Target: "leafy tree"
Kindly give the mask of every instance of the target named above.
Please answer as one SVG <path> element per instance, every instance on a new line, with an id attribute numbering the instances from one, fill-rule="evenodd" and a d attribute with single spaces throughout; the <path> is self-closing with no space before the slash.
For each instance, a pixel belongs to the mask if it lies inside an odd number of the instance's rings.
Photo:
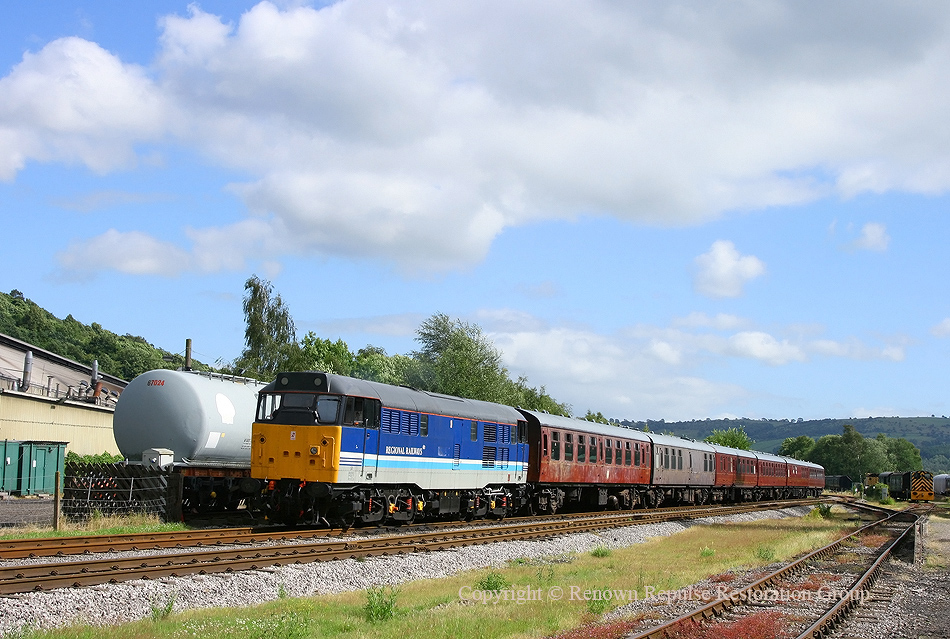
<path id="1" fill-rule="evenodd" d="M 504 393 L 507 371 L 502 367 L 500 353 L 477 325 L 450 319 L 447 315 L 439 313 L 428 318 L 418 329 L 416 339 L 422 348 L 411 356 L 420 364 L 410 372 L 412 385 L 425 390 L 474 399 L 499 402 L 504 400 Z"/>
<path id="2" fill-rule="evenodd" d="M 245 283 L 246 294 L 243 305 L 246 323 L 245 340 L 246 347 L 242 354 L 231 366 L 233 372 L 263 380 L 270 380 L 281 370 L 300 370 L 306 368 L 300 345 L 296 341 L 295 326 L 288 309 L 279 294 L 274 295 L 272 284 L 253 275 Z"/>
<path id="3" fill-rule="evenodd" d="M 335 342 L 317 337 L 313 332 L 307 332 L 300 345 L 302 361 L 302 367 L 307 370 L 315 370 L 349 376 L 353 373 L 356 358 L 343 340 L 339 339 Z"/>
<path id="4" fill-rule="evenodd" d="M 804 461 L 808 459 L 809 455 L 815 446 L 815 440 L 806 435 L 802 435 L 792 438 L 786 438 L 777 452 L 777 454 Z"/>
<path id="5" fill-rule="evenodd" d="M 743 427 L 732 427 L 728 429 L 715 429 L 704 441 L 715 444 L 745 450 L 750 450 L 754 442 L 747 434 Z"/>
<path id="6" fill-rule="evenodd" d="M 588 410 L 584 418 L 585 420 L 603 424 L 608 424 L 611 422 L 600 412 L 594 413 L 590 410 Z"/>
<path id="7" fill-rule="evenodd" d="M 922 470 L 924 466 L 921 457 L 920 450 L 909 441 L 903 438 L 891 438 L 881 433 L 875 438 L 885 447 L 888 460 L 889 468 L 898 471 L 905 471 Z"/>

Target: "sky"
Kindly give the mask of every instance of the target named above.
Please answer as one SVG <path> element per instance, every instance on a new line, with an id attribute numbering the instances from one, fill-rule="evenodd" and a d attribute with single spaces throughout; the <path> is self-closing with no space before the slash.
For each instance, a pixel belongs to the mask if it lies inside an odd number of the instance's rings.
<path id="1" fill-rule="evenodd" d="M 0 291 L 17 290 L 49 311 L 180 352 L 190 337 L 196 359 L 212 364 L 234 360 L 244 348 L 243 284 L 252 274 L 271 282 L 291 312 L 298 333 L 408 354 L 420 323 L 437 312 L 478 325 L 492 339 L 513 379 L 522 375 L 582 416 L 589 410 L 617 419 L 798 418 L 947 415 L 950 347 L 950 5 L 939 2 L 492 2 L 377 1 L 305 2 L 52 0 L 0 6 Z"/>

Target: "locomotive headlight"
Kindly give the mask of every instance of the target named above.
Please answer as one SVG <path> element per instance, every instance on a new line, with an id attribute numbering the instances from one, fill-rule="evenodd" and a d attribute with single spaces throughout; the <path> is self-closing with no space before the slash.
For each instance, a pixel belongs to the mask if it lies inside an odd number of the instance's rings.
<path id="1" fill-rule="evenodd" d="M 316 455 L 318 452 L 318 448 L 315 446 L 314 446 L 310 448 L 310 452 L 312 455 Z"/>

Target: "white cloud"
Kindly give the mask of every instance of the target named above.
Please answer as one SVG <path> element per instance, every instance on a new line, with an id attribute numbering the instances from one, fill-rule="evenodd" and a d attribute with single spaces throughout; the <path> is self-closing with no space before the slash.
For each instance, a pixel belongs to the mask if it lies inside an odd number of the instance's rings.
<path id="1" fill-rule="evenodd" d="M 695 261 L 698 270 L 694 280 L 694 287 L 696 291 L 706 296 L 714 298 L 737 297 L 742 295 L 744 283 L 765 274 L 765 264 L 755 256 L 741 256 L 732 242 L 721 240 L 714 242 L 709 252 L 698 256 Z"/>
<path id="2" fill-rule="evenodd" d="M 28 52 L 10 74 L 0 80 L 0 145 L 0 179 L 9 180 L 30 160 L 46 161 L 79 162 L 100 173 L 133 165 L 135 161 L 134 143 L 158 140 L 165 131 L 168 109 L 165 98 L 140 67 L 126 64 L 94 43 L 79 38 L 71 37 L 54 41 L 35 54 Z"/>
<path id="3" fill-rule="evenodd" d="M 105 233 L 84 242 L 77 242 L 57 257 L 65 279 L 83 279 L 100 270 L 110 269 L 135 275 L 155 275 L 175 276 L 192 268 L 192 258 L 187 253 L 171 243 L 160 241 L 142 232 L 121 232 L 111 229 Z"/>
<path id="4" fill-rule="evenodd" d="M 738 356 L 756 359 L 772 365 L 780 365 L 795 361 L 803 361 L 807 358 L 801 348 L 791 344 L 786 340 L 779 341 L 772 336 L 762 332 L 753 331 L 737 333 L 729 339 L 730 351 Z"/>
<path id="5" fill-rule="evenodd" d="M 950 318 L 945 318 L 931 329 L 932 334 L 937 337 L 950 337 Z"/>
<path id="6" fill-rule="evenodd" d="M 729 359 L 774 368 L 792 364 L 815 365 L 816 358 L 832 358 L 856 361 L 902 361 L 906 342 L 898 336 L 879 346 L 868 345 L 856 337 L 841 341 L 826 339 L 801 339 L 795 327 L 786 327 L 780 335 L 758 330 L 742 330 L 726 335 L 709 333 L 705 324 L 697 322 L 693 328 L 638 325 L 613 334 L 598 334 L 586 327 L 551 326 L 524 313 L 504 311 L 481 311 L 478 319 L 502 353 L 504 364 L 517 375 L 526 375 L 529 380 L 544 380 L 549 393 L 560 400 L 571 403 L 575 412 L 582 414 L 590 409 L 615 417 L 664 416 L 668 419 L 683 419 L 718 414 L 731 402 L 743 402 L 754 392 L 734 384 L 710 381 L 696 372 L 712 360 L 719 368 Z"/>
<path id="7" fill-rule="evenodd" d="M 884 224 L 871 222 L 873 223 L 866 223 L 862 228 L 860 236 L 853 242 L 852 247 L 856 249 L 883 252 L 887 250 L 890 240 Z"/>
<path id="8" fill-rule="evenodd" d="M 711 328 L 717 330 L 732 330 L 749 326 L 751 321 L 734 315 L 721 313 L 711 317 L 704 313 L 698 312 L 694 312 L 683 318 L 674 318 L 671 324 L 675 327 L 694 328 Z"/>
<path id="9" fill-rule="evenodd" d="M 189 15 L 164 17 L 156 60 L 148 70 L 123 62 L 94 42 L 66 37 L 29 54 L 0 83 L 0 179 L 10 180 L 30 161 L 80 163 L 100 172 L 134 165 L 138 154 L 153 154 L 173 143 L 248 178 L 233 187 L 276 242 L 234 245 L 232 266 L 250 258 L 277 260 L 285 253 L 385 259 L 413 271 L 459 268 L 479 262 L 505 227 L 593 211 L 633 222 L 673 226 L 702 223 L 726 212 L 808 202 L 824 196 L 900 190 L 934 194 L 950 187 L 949 91 L 950 8 L 937 4 L 867 10 L 858 5 L 769 2 L 753 6 L 724 3 L 612 4 L 499 4 L 391 3 L 337 2 L 319 9 L 261 2 L 230 25 L 192 5 Z M 732 296 L 751 275 L 740 271 L 738 280 L 717 278 L 709 295 Z M 866 226 L 865 248 L 886 249 L 886 237 Z M 241 229 L 204 229 L 200 233 L 241 238 Z M 189 267 L 207 268 L 196 254 Z"/>

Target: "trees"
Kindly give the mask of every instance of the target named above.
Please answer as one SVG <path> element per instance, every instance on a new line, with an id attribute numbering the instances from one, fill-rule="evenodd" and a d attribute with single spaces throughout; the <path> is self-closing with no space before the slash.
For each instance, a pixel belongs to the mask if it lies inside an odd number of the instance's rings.
<path id="1" fill-rule="evenodd" d="M 728 429 L 715 429 L 704 441 L 715 444 L 745 450 L 749 450 L 754 443 L 742 427 L 732 427 Z"/>
<path id="2" fill-rule="evenodd" d="M 485 401 L 504 402 L 504 388 L 508 371 L 502 367 L 500 353 L 477 325 L 450 319 L 446 314 L 438 313 L 425 320 L 417 331 L 417 340 L 422 348 L 411 355 L 420 365 L 409 371 L 411 385 L 430 391 Z"/>
<path id="3" fill-rule="evenodd" d="M 815 440 L 806 435 L 802 435 L 792 438 L 786 438 L 777 452 L 777 454 L 804 461 L 808 459 L 810 454 L 815 446 Z"/>
<path id="4" fill-rule="evenodd" d="M 880 433 L 876 439 L 885 447 L 891 470 L 904 471 L 923 470 L 923 465 L 920 450 L 909 441 L 903 438 L 892 438 Z"/>
<path id="5" fill-rule="evenodd" d="M 297 370 L 306 369 L 300 346 L 296 341 L 295 327 L 289 311 L 279 294 L 273 296 L 273 288 L 269 281 L 259 279 L 256 275 L 252 275 L 245 283 L 246 294 L 243 305 L 246 323 L 245 340 L 246 347 L 242 354 L 231 366 L 235 373 L 264 380 L 270 380 L 281 370 Z"/>

